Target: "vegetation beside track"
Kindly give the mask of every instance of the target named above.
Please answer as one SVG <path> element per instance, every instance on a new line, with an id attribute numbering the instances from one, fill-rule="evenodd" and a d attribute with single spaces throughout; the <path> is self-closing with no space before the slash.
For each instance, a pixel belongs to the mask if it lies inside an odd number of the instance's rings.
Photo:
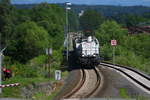
<path id="1" fill-rule="evenodd" d="M 118 24 L 114 21 L 105 21 L 96 31 L 96 35 L 99 40 L 101 45 L 100 54 L 102 58 L 106 61 L 113 61 L 113 48 L 115 48 L 115 62 L 116 64 L 120 64 L 133 67 L 143 71 L 149 74 L 150 74 L 150 70 L 149 68 L 150 64 L 149 60 L 150 62 L 150 46 L 149 41 L 150 43 L 150 38 L 149 34 L 145 33 L 143 33 L 135 35 L 129 35 L 127 30 L 122 28 L 121 25 Z M 113 47 L 110 42 L 112 39 L 116 39 L 117 41 L 117 46 Z"/>
<path id="2" fill-rule="evenodd" d="M 145 23 L 150 21 L 150 17 L 142 15 L 140 16 L 136 15 L 124 16 L 126 18 L 120 19 L 125 20 L 123 22 L 115 19 L 119 17 L 118 15 L 116 18 L 111 17 L 109 18 L 101 16 L 103 15 L 98 15 L 95 11 L 91 11 L 87 10 L 80 19 L 80 25 L 83 30 L 85 30 L 90 29 L 92 32 L 85 35 L 96 35 L 100 43 L 100 56 L 106 61 L 113 61 L 113 46 L 112 47 L 110 41 L 114 39 L 117 40 L 117 46 L 114 47 L 115 49 L 115 63 L 133 67 L 143 71 L 149 74 L 150 74 L 150 68 L 149 70 L 150 64 L 150 34 L 145 32 L 146 33 L 131 34 L 130 35 L 127 29 L 122 27 L 138 26 L 141 23 Z M 97 22 L 102 22 L 100 23 L 94 24 Z M 97 20 L 97 21 L 94 20 L 98 19 Z M 86 22 L 86 26 L 85 24 Z"/>
<path id="3" fill-rule="evenodd" d="M 15 97 L 19 98 L 22 97 L 21 92 L 21 88 L 25 87 L 31 84 L 43 82 L 50 82 L 50 83 L 54 82 L 54 72 L 55 70 L 59 70 L 61 69 L 62 57 L 62 51 L 63 47 L 62 47 L 64 39 L 64 30 L 65 16 L 64 9 L 56 5 L 52 4 L 43 3 L 37 5 L 31 9 L 18 9 L 16 8 L 12 5 L 11 4 L 10 0 L 1 0 L 0 3 L 0 34 L 1 48 L 7 48 L 4 52 L 3 67 L 7 67 L 6 68 L 11 70 L 13 74 L 13 77 L 2 82 L 2 84 L 20 83 L 21 85 L 18 87 L 13 87 L 3 88 L 3 92 L 0 96 L 1 97 Z M 51 55 L 46 55 L 45 50 L 47 48 L 52 48 L 54 53 L 50 56 Z M 67 72 L 66 72 L 62 72 L 64 78 L 65 77 Z M 40 93 L 35 95 L 40 98 L 41 97 Z"/>

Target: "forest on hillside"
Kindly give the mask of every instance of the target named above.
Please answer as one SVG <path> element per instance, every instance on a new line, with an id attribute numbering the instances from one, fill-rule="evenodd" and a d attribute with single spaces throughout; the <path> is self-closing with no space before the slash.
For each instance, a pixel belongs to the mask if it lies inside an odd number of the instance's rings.
<path id="1" fill-rule="evenodd" d="M 119 6 L 105 5 L 77 5 L 73 4 L 71 7 L 72 10 L 71 11 L 76 15 L 72 15 L 78 17 L 79 13 L 81 13 L 81 11 L 93 10 L 97 12 L 100 12 L 98 13 L 105 17 L 105 19 L 112 19 L 116 21 L 118 23 L 123 25 L 124 27 L 137 26 L 149 25 L 150 23 L 150 21 L 146 19 L 148 18 L 149 20 L 150 16 L 150 7 L 142 6 L 121 6 L 117 5 Z M 38 4 L 22 4 L 20 5 L 14 5 L 16 8 L 21 9 L 30 9 L 37 5 Z M 56 4 L 58 5 L 64 8 L 65 8 L 65 4 L 59 3 L 61 4 Z M 70 27 L 72 27 L 73 25 L 74 29 L 77 29 L 77 27 L 74 24 Z M 76 24 L 78 24 L 77 22 Z"/>
<path id="2" fill-rule="evenodd" d="M 78 13 L 82 10 L 92 9 L 97 11 L 99 12 L 104 16 L 112 16 L 120 14 L 134 14 L 141 15 L 145 13 L 149 13 L 150 11 L 150 7 L 142 6 L 121 6 L 117 5 L 119 6 L 105 5 L 78 5 L 74 4 L 71 6 L 72 10 L 73 10 L 77 13 Z M 15 4 L 14 6 L 19 9 L 30 9 L 37 5 L 38 4 Z M 63 6 L 61 7 L 65 7 L 65 4 L 60 4 L 62 3 L 58 4 L 57 5 Z"/>

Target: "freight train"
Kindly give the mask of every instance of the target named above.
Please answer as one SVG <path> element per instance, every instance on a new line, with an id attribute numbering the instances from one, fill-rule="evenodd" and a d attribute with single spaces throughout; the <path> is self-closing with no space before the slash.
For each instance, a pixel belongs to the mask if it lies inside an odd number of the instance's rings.
<path id="1" fill-rule="evenodd" d="M 99 64 L 100 57 L 99 48 L 100 48 L 99 41 L 95 38 L 97 37 L 91 36 L 86 37 L 82 36 L 80 36 L 75 38 L 74 37 L 73 43 L 74 53 L 76 57 L 76 60 L 79 64 L 89 66 L 87 65 L 92 66 L 94 66 Z"/>

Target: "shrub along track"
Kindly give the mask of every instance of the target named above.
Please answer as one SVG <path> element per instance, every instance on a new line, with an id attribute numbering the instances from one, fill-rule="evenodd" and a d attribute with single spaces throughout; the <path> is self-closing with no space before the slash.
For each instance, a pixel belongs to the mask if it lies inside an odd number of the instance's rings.
<path id="1" fill-rule="evenodd" d="M 83 98 L 94 97 L 98 91 L 102 88 L 103 84 L 103 77 L 99 69 L 95 67 L 96 68 L 90 69 L 79 69 L 81 70 L 80 72 L 82 73 L 81 76 L 79 83 L 77 84 L 75 88 L 71 89 L 73 90 L 71 91 L 62 97 L 65 98 Z"/>

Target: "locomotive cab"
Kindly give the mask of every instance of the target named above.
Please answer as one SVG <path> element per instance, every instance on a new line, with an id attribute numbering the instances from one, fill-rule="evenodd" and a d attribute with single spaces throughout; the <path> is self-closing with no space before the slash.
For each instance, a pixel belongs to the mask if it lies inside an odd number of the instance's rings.
<path id="1" fill-rule="evenodd" d="M 99 58 L 100 60 L 99 53 L 99 43 L 97 39 L 95 37 L 89 36 L 90 37 L 80 38 L 79 40 L 79 38 L 75 40 L 75 49 L 79 64 L 87 66 L 87 65 L 91 65 L 89 66 L 93 65 L 95 66 L 95 65 L 99 64 Z"/>

